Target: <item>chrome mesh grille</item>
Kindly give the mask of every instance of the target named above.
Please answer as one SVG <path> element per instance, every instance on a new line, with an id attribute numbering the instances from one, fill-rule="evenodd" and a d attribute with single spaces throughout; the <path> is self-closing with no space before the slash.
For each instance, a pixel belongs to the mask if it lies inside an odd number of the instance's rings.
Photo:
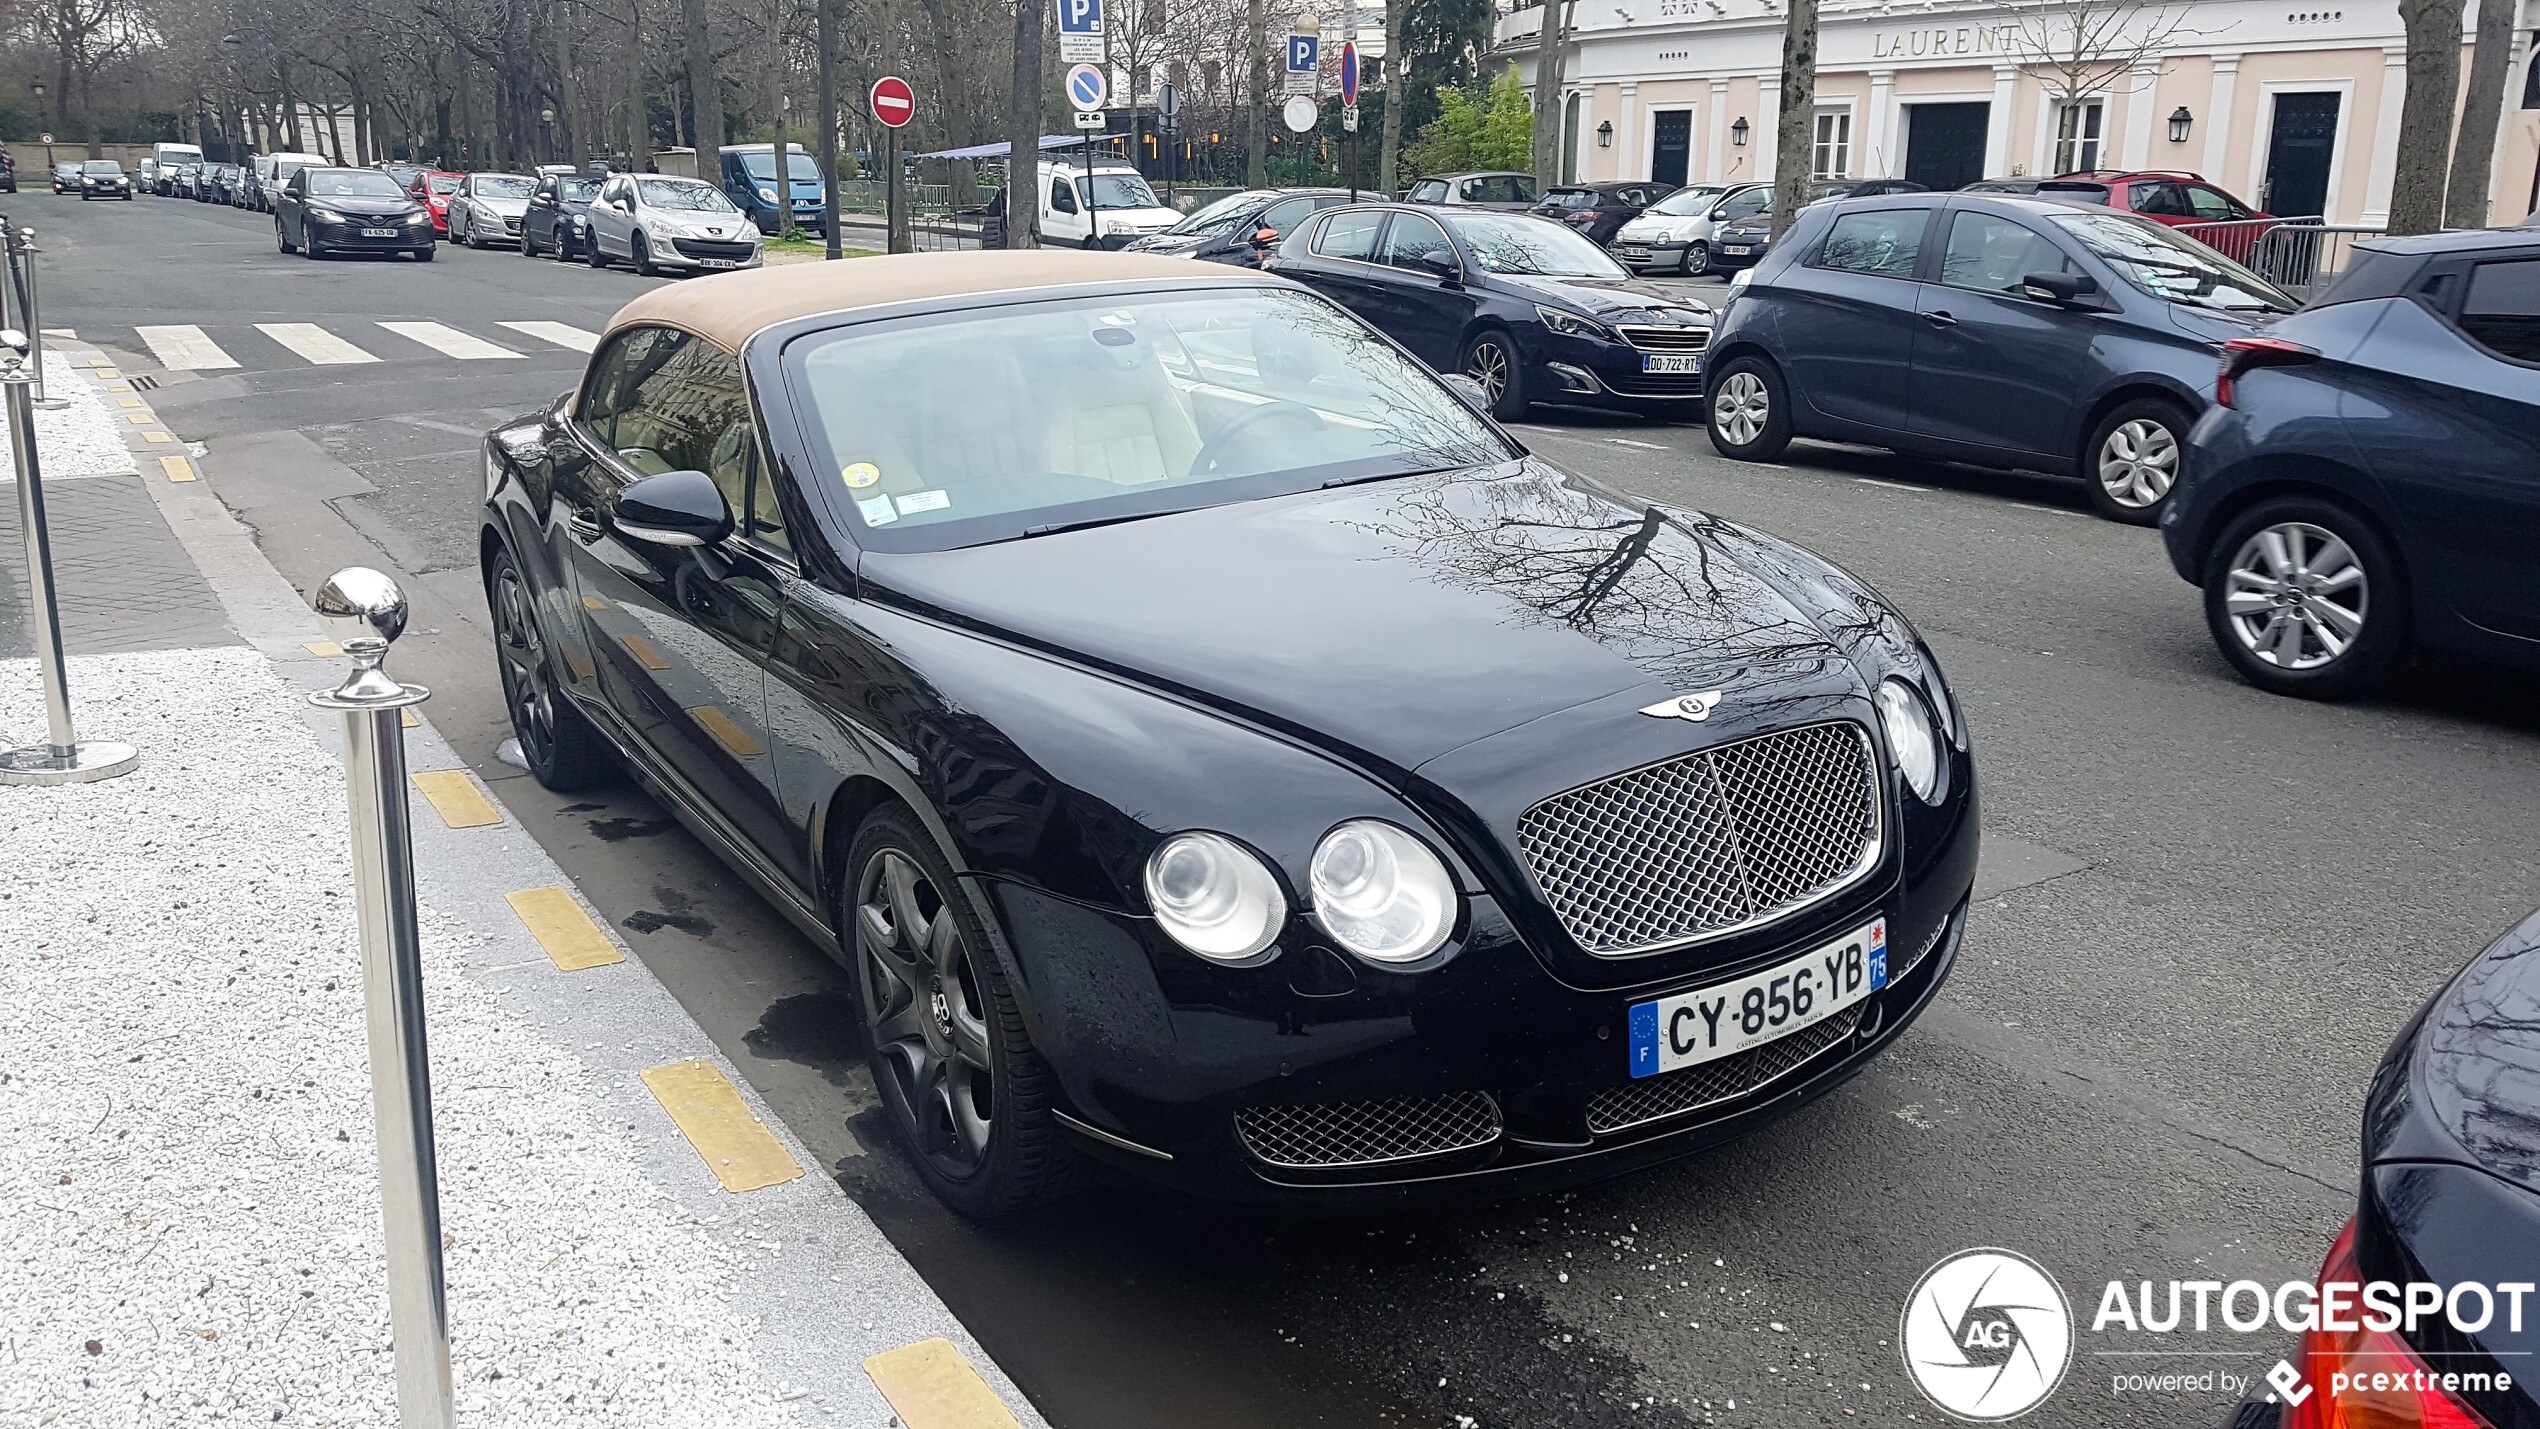
<path id="1" fill-rule="evenodd" d="M 1367 1102 L 1248 1107 L 1236 1112 L 1238 1135 L 1253 1156 L 1270 1165 L 1301 1169 L 1358 1166 L 1423 1157 L 1488 1145 L 1500 1137 L 1503 1126 L 1497 1104 L 1486 1093 L 1462 1093 Z"/>
<path id="2" fill-rule="evenodd" d="M 1856 1004 L 1819 1023 L 1734 1056 L 1610 1087 L 1591 1096 L 1587 1111 L 1589 1128 L 1597 1134 L 1609 1134 L 1753 1093 L 1848 1039 L 1859 1026 L 1865 1004 Z"/>
<path id="3" fill-rule="evenodd" d="M 1834 891 L 1869 869 L 1877 853 L 1881 818 L 1875 764 L 1865 731 L 1840 721 L 1757 736 L 1588 784 L 1542 801 L 1519 819 L 1519 846 L 1548 902 L 1581 948 L 1607 957 L 1653 950 L 1772 918 Z"/>
<path id="4" fill-rule="evenodd" d="M 1668 352 L 1688 352 L 1701 350 L 1707 346 L 1711 333 L 1709 328 L 1692 326 L 1642 325 L 1617 325 L 1616 331 L 1633 347 L 1645 351 Z"/>

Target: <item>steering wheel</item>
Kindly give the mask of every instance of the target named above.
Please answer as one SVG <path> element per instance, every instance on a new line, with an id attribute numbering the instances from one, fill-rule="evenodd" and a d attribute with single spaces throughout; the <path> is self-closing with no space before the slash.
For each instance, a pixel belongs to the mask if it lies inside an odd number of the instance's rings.
<path id="1" fill-rule="evenodd" d="M 1318 431 L 1326 429 L 1327 425 L 1319 411 L 1298 402 L 1275 399 L 1237 416 L 1206 441 L 1195 455 L 1190 471 L 1194 477 L 1214 472 L 1235 439 L 1276 418 L 1303 421 L 1307 430 Z"/>

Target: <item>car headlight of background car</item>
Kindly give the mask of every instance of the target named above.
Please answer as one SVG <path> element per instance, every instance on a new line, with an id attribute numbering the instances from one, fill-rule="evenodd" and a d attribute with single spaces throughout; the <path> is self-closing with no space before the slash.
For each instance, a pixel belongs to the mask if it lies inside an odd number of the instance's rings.
<path id="1" fill-rule="evenodd" d="M 1537 304 L 1536 311 L 1539 318 L 1549 330 L 1563 335 L 1611 342 L 1619 340 L 1618 336 L 1608 327 L 1589 318 L 1560 309 Z"/>
<path id="2" fill-rule="evenodd" d="M 1339 825 L 1320 841 L 1310 864 L 1313 920 L 1323 931 L 1355 955 L 1378 962 L 1407 963 L 1426 957 L 1444 942 L 1456 925 L 1460 897 L 1443 863 L 1422 841 L 1394 825 L 1364 818 Z"/>
<path id="3" fill-rule="evenodd" d="M 1902 778 L 1917 797 L 1927 804 L 1938 802 L 1941 769 L 1945 752 L 1942 734 L 1932 710 L 1933 697 L 1905 679 L 1891 676 L 1880 683 L 1873 696 L 1881 723 Z"/>
<path id="4" fill-rule="evenodd" d="M 772 188 L 766 187 L 761 187 L 756 190 L 757 197 L 765 202 L 772 203 L 776 202 L 776 195 Z"/>
<path id="5" fill-rule="evenodd" d="M 1276 877 L 1260 859 L 1222 835 L 1197 830 L 1168 838 L 1148 859 L 1144 879 L 1147 896 L 1159 924 L 1183 947 L 1207 959 L 1237 963 L 1261 952 L 1275 940 L 1286 920 L 1287 906 Z"/>
<path id="6" fill-rule="evenodd" d="M 327 208 L 312 206 L 306 210 L 306 218 L 312 222 L 328 224 L 339 224 L 347 221 L 344 214 Z"/>

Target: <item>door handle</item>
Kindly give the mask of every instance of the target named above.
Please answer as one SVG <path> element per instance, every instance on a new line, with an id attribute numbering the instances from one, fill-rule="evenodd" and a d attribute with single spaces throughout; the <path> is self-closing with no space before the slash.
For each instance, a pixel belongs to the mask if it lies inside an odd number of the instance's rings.
<path id="1" fill-rule="evenodd" d="M 1945 328 L 1955 326 L 1958 320 L 1946 310 L 1923 311 L 1920 316 L 1927 322 L 1937 327 Z"/>
<path id="2" fill-rule="evenodd" d="M 574 536 L 587 544 L 599 540 L 602 534 L 602 528 L 596 519 L 586 514 L 576 512 L 568 515 L 567 526 Z"/>

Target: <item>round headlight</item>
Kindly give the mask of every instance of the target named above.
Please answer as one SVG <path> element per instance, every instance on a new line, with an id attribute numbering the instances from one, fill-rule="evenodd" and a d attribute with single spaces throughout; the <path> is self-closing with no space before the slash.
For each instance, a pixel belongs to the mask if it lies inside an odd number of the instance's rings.
<path id="1" fill-rule="evenodd" d="M 1880 719 L 1902 776 L 1917 797 L 1928 803 L 1936 801 L 1941 753 L 1939 739 L 1925 698 L 1903 680 L 1891 678 L 1879 685 L 1874 697 Z"/>
<path id="2" fill-rule="evenodd" d="M 1148 860 L 1143 881 L 1156 919 L 1174 939 L 1195 954 L 1220 961 L 1240 961 L 1259 953 L 1273 942 L 1286 918 L 1286 905 L 1277 881 L 1259 859 L 1221 835 L 1192 831 L 1169 838 Z"/>
<path id="3" fill-rule="evenodd" d="M 1380 962 L 1412 962 L 1429 955 L 1449 936 L 1456 920 L 1457 893 L 1441 860 L 1423 842 L 1391 824 L 1361 819 L 1335 828 L 1319 843 L 1309 868 L 1314 918 L 1326 933 L 1356 955 Z"/>

